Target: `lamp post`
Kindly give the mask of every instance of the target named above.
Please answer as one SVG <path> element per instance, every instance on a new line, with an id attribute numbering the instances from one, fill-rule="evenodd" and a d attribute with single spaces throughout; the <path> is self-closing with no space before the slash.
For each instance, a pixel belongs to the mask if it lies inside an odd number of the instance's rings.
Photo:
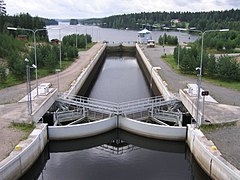
<path id="1" fill-rule="evenodd" d="M 61 47 L 61 38 L 62 40 L 61 35 L 61 30 L 66 28 L 68 27 L 65 27 L 61 28 L 50 28 L 47 30 L 58 30 L 59 32 L 59 66 L 61 70 L 62 66 L 62 53 L 61 50 L 62 52 Z"/>
<path id="2" fill-rule="evenodd" d="M 76 48 L 78 48 L 78 38 L 77 40 L 78 36 L 78 27 L 81 27 L 78 25 L 76 25 Z"/>
<path id="3" fill-rule="evenodd" d="M 29 31 L 33 33 L 34 39 L 34 63 L 36 67 L 35 74 L 36 72 L 36 82 L 37 96 L 39 95 L 38 86 L 38 77 L 37 62 L 36 47 L 36 32 L 41 31 L 47 31 L 47 29 L 34 29 L 36 30 L 30 29 L 21 28 L 11 27 L 7 27 L 8 30 L 13 30 L 18 31 L 16 30 L 25 31 Z"/>
<path id="4" fill-rule="evenodd" d="M 32 68 L 37 69 L 37 66 L 34 64 L 32 64 L 31 68 L 29 65 L 29 61 L 26 57 L 25 61 L 26 63 L 26 76 L 27 82 L 26 80 L 27 84 L 27 88 L 28 100 L 28 112 L 30 116 L 32 113 L 32 101 L 31 90 L 30 75 L 30 69 Z"/>
<path id="5" fill-rule="evenodd" d="M 158 67 L 153 67 L 152 65 L 151 69 L 150 78 L 150 89 L 152 89 L 152 71 L 155 70 L 160 70 L 162 68 Z"/>
<path id="6" fill-rule="evenodd" d="M 59 78 L 59 73 L 61 70 L 60 69 L 56 69 L 55 71 L 57 75 L 57 87 L 58 93 L 60 91 Z"/>
<path id="7" fill-rule="evenodd" d="M 200 63 L 200 67 L 197 67 L 196 70 L 199 70 L 197 85 L 198 89 L 197 100 L 197 107 L 196 120 L 198 124 L 199 127 L 203 122 L 203 121 L 202 117 L 199 121 L 199 109 L 200 93 L 202 77 L 203 58 L 204 39 L 204 37 L 205 33 L 212 32 L 226 32 L 230 30 L 228 29 L 211 30 L 201 31 L 202 30 L 197 30 L 194 28 L 190 28 L 189 31 L 192 31 L 201 33 L 202 38 L 201 45 L 201 52 Z"/>

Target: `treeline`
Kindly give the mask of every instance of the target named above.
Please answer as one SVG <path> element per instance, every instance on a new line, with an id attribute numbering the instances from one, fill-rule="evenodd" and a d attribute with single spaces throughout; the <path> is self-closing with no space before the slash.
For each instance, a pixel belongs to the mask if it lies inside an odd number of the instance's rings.
<path id="1" fill-rule="evenodd" d="M 103 27 L 109 28 L 124 29 L 128 28 L 129 29 L 138 29 L 146 27 L 151 30 L 153 28 L 159 28 L 164 25 L 170 27 L 173 25 L 171 21 L 173 19 L 179 19 L 181 23 L 174 24 L 178 27 L 182 27 L 184 28 L 187 26 L 191 27 L 195 27 L 202 30 L 212 29 L 216 29 L 229 28 L 233 30 L 240 30 L 240 10 L 236 9 L 236 10 L 232 9 L 232 10 L 219 11 L 201 12 L 151 12 L 147 13 L 147 12 L 127 14 L 120 15 L 116 15 L 100 19 L 91 19 L 82 21 L 85 23 L 99 23 Z"/>
<path id="2" fill-rule="evenodd" d="M 84 35 L 84 34 L 79 35 L 78 33 L 76 37 L 76 34 L 73 34 L 71 35 L 64 36 L 64 37 L 62 41 L 63 45 L 68 46 L 74 46 L 78 48 L 86 48 L 86 47 L 88 43 L 92 43 L 92 37 L 88 34 Z M 76 44 L 77 42 L 77 46 Z"/>
<path id="3" fill-rule="evenodd" d="M 165 32 L 164 35 L 159 37 L 158 42 L 160 45 L 177 45 L 178 44 L 178 40 L 177 36 L 173 36 L 167 35 Z"/>
<path id="4" fill-rule="evenodd" d="M 211 78 L 218 78 L 224 80 L 236 81 L 240 81 L 240 63 L 233 57 L 225 56 L 221 56 L 217 59 L 214 55 L 210 55 L 205 52 L 204 51 L 203 58 L 203 67 L 202 72 L 204 76 L 207 76 Z M 190 74 L 196 74 L 196 67 L 199 67 L 200 63 L 200 54 L 199 47 L 195 45 L 193 45 L 189 47 L 180 48 L 179 68 L 183 73 Z M 178 48 L 175 48 L 174 53 L 174 59 L 177 64 L 178 62 Z"/>
<path id="5" fill-rule="evenodd" d="M 210 49 L 217 49 L 218 51 L 233 52 L 235 48 L 240 47 L 240 31 L 234 31 L 232 30 L 228 32 L 216 32 L 206 33 L 204 37 L 204 46 Z M 201 44 L 201 40 L 200 39 L 199 44 Z"/>

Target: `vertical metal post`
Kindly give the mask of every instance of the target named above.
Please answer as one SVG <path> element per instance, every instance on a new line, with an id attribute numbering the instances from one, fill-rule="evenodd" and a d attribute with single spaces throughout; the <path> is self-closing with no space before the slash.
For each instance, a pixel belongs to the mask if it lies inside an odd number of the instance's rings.
<path id="1" fill-rule="evenodd" d="M 197 109 L 196 120 L 198 124 L 199 127 L 201 124 L 201 117 L 199 121 L 199 108 L 200 94 L 200 90 L 202 78 L 202 68 L 203 64 L 202 66 L 203 60 L 203 53 L 204 43 L 203 45 L 204 41 L 204 36 L 205 32 L 202 32 L 202 38 L 201 53 L 200 66 L 199 70 L 198 81 L 197 83 L 198 87 L 197 102 Z"/>
<path id="2" fill-rule="evenodd" d="M 59 62 L 59 66 L 61 70 L 62 66 L 62 63 L 61 60 L 62 62 L 61 58 L 62 60 L 61 53 L 62 55 L 61 50 L 61 29 L 59 29 L 59 57 L 60 55 L 59 59 L 60 57 Z"/>
<path id="3" fill-rule="evenodd" d="M 86 47 L 85 47 L 87 50 L 87 26 L 86 29 L 86 35 L 85 39 Z"/>
<path id="4" fill-rule="evenodd" d="M 78 37 L 77 34 L 77 25 L 76 28 L 76 49 L 78 47 L 77 44 L 78 43 L 77 38 Z"/>
<path id="5" fill-rule="evenodd" d="M 180 29 L 179 29 L 178 42 L 178 70 L 180 66 Z"/>
<path id="6" fill-rule="evenodd" d="M 205 100 L 205 96 L 203 96 L 203 100 L 202 109 L 202 113 L 201 124 L 203 124 L 204 120 L 204 106 Z"/>
<path id="7" fill-rule="evenodd" d="M 36 31 L 32 31 L 34 36 L 34 59 L 35 59 L 34 63 L 36 66 L 35 72 L 36 74 L 36 84 L 37 96 L 37 98 L 39 94 L 38 87 L 38 70 L 37 65 L 38 67 L 37 62 L 36 47 Z"/>
<path id="8" fill-rule="evenodd" d="M 28 108 L 28 114 L 31 115 L 30 104 L 30 100 L 29 85 L 29 71 L 28 73 L 29 69 L 29 65 L 27 61 L 26 63 L 26 80 L 27 88 L 28 102 L 27 100 Z"/>
<path id="9" fill-rule="evenodd" d="M 60 91 L 60 87 L 59 78 L 59 73 L 61 70 L 60 69 L 56 69 L 55 71 L 57 74 L 57 87 L 58 93 Z"/>

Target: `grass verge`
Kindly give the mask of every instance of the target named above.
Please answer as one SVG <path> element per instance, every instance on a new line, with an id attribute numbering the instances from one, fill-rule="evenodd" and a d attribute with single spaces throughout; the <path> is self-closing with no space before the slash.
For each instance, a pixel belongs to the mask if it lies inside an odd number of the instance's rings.
<path id="1" fill-rule="evenodd" d="M 32 132 L 35 127 L 35 126 L 34 124 L 22 123 L 11 122 L 10 128 L 12 128 L 22 131 L 24 134 L 24 136 L 20 139 L 23 140 L 27 139 L 28 135 Z"/>
<path id="2" fill-rule="evenodd" d="M 207 124 L 201 125 L 200 129 L 204 132 L 209 132 L 217 130 L 223 128 L 227 127 L 236 126 L 236 122 L 230 122 L 232 123 L 228 123 L 214 124 Z"/>

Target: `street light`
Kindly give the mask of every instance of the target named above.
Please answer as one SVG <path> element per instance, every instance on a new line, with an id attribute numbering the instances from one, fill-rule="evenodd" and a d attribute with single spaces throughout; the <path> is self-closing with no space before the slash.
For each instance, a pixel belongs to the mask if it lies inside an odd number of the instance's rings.
<path id="1" fill-rule="evenodd" d="M 36 82 L 37 96 L 37 98 L 39 94 L 38 87 L 38 77 L 37 62 L 36 47 L 36 32 L 41 31 L 47 31 L 47 29 L 34 29 L 36 30 L 30 29 L 21 28 L 11 27 L 7 27 L 8 30 L 12 30 L 17 31 L 17 30 L 24 31 L 29 31 L 33 33 L 34 37 L 34 63 L 36 66 L 36 71 L 35 69 L 36 77 Z"/>
<path id="2" fill-rule="evenodd" d="M 202 73 L 203 59 L 203 55 L 204 41 L 204 37 L 205 33 L 212 32 L 225 32 L 229 31 L 229 29 L 225 29 L 213 30 L 207 30 L 205 31 L 197 30 L 194 28 L 190 28 L 189 31 L 192 31 L 201 33 L 202 38 L 201 47 L 201 52 L 200 67 L 198 67 L 195 69 L 199 71 L 197 84 L 198 88 L 197 101 L 197 109 L 196 120 L 198 124 L 199 127 L 203 122 L 203 121 L 202 117 L 199 122 L 198 118 L 199 119 L 198 115 L 199 117 L 199 104 L 200 96 L 200 92 L 202 77 Z"/>
<path id="3" fill-rule="evenodd" d="M 34 64 L 32 64 L 31 68 L 29 65 L 29 61 L 26 57 L 25 59 L 26 65 L 26 76 L 27 82 L 26 80 L 27 84 L 27 88 L 28 100 L 28 112 L 30 116 L 32 113 L 32 102 L 31 89 L 30 70 L 32 68 L 37 69 L 37 66 Z"/>
<path id="4" fill-rule="evenodd" d="M 59 78 L 59 72 L 61 72 L 61 69 L 56 69 L 55 71 L 57 75 L 57 87 L 58 93 L 60 91 Z"/>
<path id="5" fill-rule="evenodd" d="M 59 32 L 59 66 L 61 70 L 62 66 L 62 56 L 61 53 L 62 55 L 61 48 L 61 38 L 62 40 L 61 35 L 61 30 L 66 28 L 68 27 L 65 27 L 61 28 L 50 28 L 47 30 L 58 30 Z"/>
<path id="6" fill-rule="evenodd" d="M 152 71 L 155 70 L 161 70 L 161 67 L 153 67 L 152 65 L 151 69 L 150 78 L 150 89 L 152 89 Z"/>

